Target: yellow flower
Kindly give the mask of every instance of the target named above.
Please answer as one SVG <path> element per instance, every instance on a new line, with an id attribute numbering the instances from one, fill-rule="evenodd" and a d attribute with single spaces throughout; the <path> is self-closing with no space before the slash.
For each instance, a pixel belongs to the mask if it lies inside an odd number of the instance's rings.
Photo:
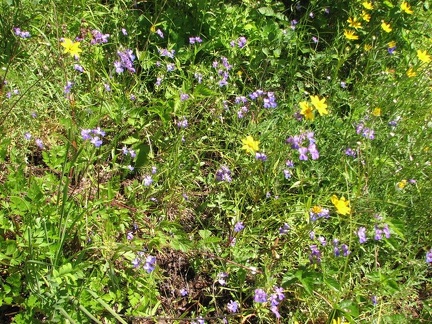
<path id="1" fill-rule="evenodd" d="M 372 112 L 372 115 L 376 117 L 382 116 L 381 115 L 381 109 L 377 107 L 378 108 L 374 108 Z"/>
<path id="2" fill-rule="evenodd" d="M 359 38 L 355 33 L 354 31 L 348 30 L 344 30 L 344 35 L 346 39 L 351 40 L 358 40 Z"/>
<path id="3" fill-rule="evenodd" d="M 154 33 L 156 32 L 156 26 L 154 25 L 152 25 L 150 29 L 151 32 Z"/>
<path id="4" fill-rule="evenodd" d="M 396 47 L 396 42 L 394 41 L 392 41 L 388 43 L 388 48 L 392 48 Z"/>
<path id="5" fill-rule="evenodd" d="M 349 23 L 349 27 L 353 27 L 352 28 L 358 29 L 362 28 L 361 23 L 356 19 L 358 18 L 350 18 L 346 21 Z"/>
<path id="6" fill-rule="evenodd" d="M 425 51 L 417 50 L 417 56 L 419 60 L 425 63 L 429 63 L 432 60 L 430 55 Z"/>
<path id="7" fill-rule="evenodd" d="M 401 190 L 405 188 L 408 182 L 406 182 L 408 181 L 404 179 L 402 180 L 401 181 L 397 183 L 397 189 Z"/>
<path id="8" fill-rule="evenodd" d="M 403 1 L 400 6 L 400 9 L 404 12 L 408 14 L 413 14 L 413 10 L 412 10 L 407 2 Z"/>
<path id="9" fill-rule="evenodd" d="M 373 9 L 373 5 L 372 3 L 368 1 L 364 1 L 362 4 L 364 8 L 368 10 L 372 10 Z"/>
<path id="10" fill-rule="evenodd" d="M 409 68 L 406 73 L 406 75 L 410 78 L 415 77 L 416 75 L 416 73 L 413 68 Z"/>
<path id="11" fill-rule="evenodd" d="M 255 141 L 252 136 L 248 136 L 244 139 L 242 139 L 243 146 L 242 149 L 244 149 L 248 152 L 252 154 L 255 154 L 259 149 L 259 141 Z"/>
<path id="12" fill-rule="evenodd" d="M 390 24 L 387 23 L 383 21 L 382 20 L 381 27 L 384 31 L 388 33 L 392 31 L 392 29 L 390 25 Z"/>
<path id="13" fill-rule="evenodd" d="M 339 198 L 335 195 L 334 194 L 331 198 L 331 201 L 336 208 L 337 213 L 341 214 L 342 215 L 346 215 L 351 213 L 350 203 L 349 200 L 346 200 L 345 197 L 341 197 L 341 199 L 337 199 Z"/>
<path id="14" fill-rule="evenodd" d="M 304 116 L 306 120 L 310 120 L 312 121 L 314 120 L 313 107 L 308 102 L 304 101 L 303 101 L 299 103 L 300 109 L 301 107 L 301 111 L 300 113 Z"/>
<path id="15" fill-rule="evenodd" d="M 310 97 L 312 105 L 315 107 L 320 115 L 320 116 L 329 114 L 328 113 L 327 108 L 327 104 L 325 104 L 325 98 L 321 99 L 320 100 L 318 96 L 312 96 Z"/>
<path id="16" fill-rule="evenodd" d="M 371 18 L 370 14 L 366 13 L 368 12 L 362 11 L 361 17 L 364 21 L 369 22 Z"/>
<path id="17" fill-rule="evenodd" d="M 365 44 L 364 46 L 364 50 L 367 52 L 371 50 L 372 49 L 372 45 L 368 44 Z"/>
<path id="18" fill-rule="evenodd" d="M 74 42 L 70 39 L 68 38 L 64 38 L 64 42 L 60 43 L 64 48 L 64 53 L 70 53 L 72 57 L 73 56 L 79 57 L 79 53 L 83 51 L 79 48 L 80 44 L 79 42 Z"/>
<path id="19" fill-rule="evenodd" d="M 323 208 L 319 206 L 314 206 L 311 208 L 311 212 L 315 214 L 318 214 L 322 212 L 323 210 Z"/>

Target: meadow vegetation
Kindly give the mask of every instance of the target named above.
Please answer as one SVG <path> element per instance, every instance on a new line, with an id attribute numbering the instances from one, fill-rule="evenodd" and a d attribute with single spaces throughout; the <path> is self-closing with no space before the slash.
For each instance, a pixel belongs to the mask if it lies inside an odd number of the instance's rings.
<path id="1" fill-rule="evenodd" d="M 382 0 L 373 1 L 179 0 L 1 0 L 0 9 L 0 323 L 430 323 L 432 319 L 432 74 L 432 18 L 428 0 L 418 1 Z"/>

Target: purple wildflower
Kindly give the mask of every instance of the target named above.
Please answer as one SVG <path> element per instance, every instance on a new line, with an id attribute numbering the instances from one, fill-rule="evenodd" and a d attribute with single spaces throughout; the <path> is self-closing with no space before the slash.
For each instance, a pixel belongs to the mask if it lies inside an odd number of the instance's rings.
<path id="1" fill-rule="evenodd" d="M 190 98 L 190 96 L 188 94 L 182 93 L 180 96 L 181 101 L 184 101 Z"/>
<path id="2" fill-rule="evenodd" d="M 149 255 L 151 256 L 147 256 L 146 259 L 145 263 L 143 267 L 147 272 L 147 273 L 151 273 L 155 268 L 156 262 L 156 258 L 157 257 Z"/>
<path id="3" fill-rule="evenodd" d="M 37 146 L 41 149 L 45 148 L 44 147 L 43 141 L 40 139 L 36 139 L 35 142 L 36 146 Z"/>
<path id="4" fill-rule="evenodd" d="M 234 226 L 234 232 L 239 232 L 245 228 L 243 227 L 245 227 L 243 222 L 237 222 Z"/>
<path id="5" fill-rule="evenodd" d="M 153 180 L 151 176 L 150 175 L 146 175 L 144 178 L 143 182 L 144 186 L 148 187 L 149 186 L 153 183 Z"/>
<path id="6" fill-rule="evenodd" d="M 124 36 L 127 36 L 128 34 L 126 29 L 125 28 L 121 28 L 121 31 Z"/>
<path id="7" fill-rule="evenodd" d="M 230 300 L 230 301 L 227 305 L 227 310 L 228 308 L 229 312 L 234 313 L 238 312 L 238 310 L 239 306 L 237 302 L 235 301 Z"/>
<path id="8" fill-rule="evenodd" d="M 163 32 L 159 29 L 156 30 L 156 34 L 158 34 L 163 40 L 164 36 Z"/>
<path id="9" fill-rule="evenodd" d="M 92 45 L 106 43 L 108 42 L 108 38 L 111 36 L 108 34 L 103 34 L 99 31 L 98 30 L 94 30 L 91 32 L 93 39 L 92 37 L 91 43 Z"/>
<path id="10" fill-rule="evenodd" d="M 325 238 L 326 237 L 320 236 L 319 235 L 318 240 L 321 244 L 322 246 L 326 246 L 327 244 L 327 242 Z"/>
<path id="11" fill-rule="evenodd" d="M 295 20 L 291 20 L 290 24 L 290 28 L 293 30 L 295 30 L 296 26 L 298 23 L 298 21 L 294 19 Z"/>
<path id="12" fill-rule="evenodd" d="M 229 168 L 227 166 L 223 165 L 216 171 L 216 180 L 219 181 L 231 182 L 232 180 L 231 176 L 231 172 Z"/>
<path id="13" fill-rule="evenodd" d="M 177 127 L 182 128 L 187 128 L 188 126 L 188 121 L 184 116 L 182 119 L 177 122 Z"/>
<path id="14" fill-rule="evenodd" d="M 379 228 L 377 227 L 379 226 L 375 226 L 375 234 L 374 239 L 376 240 L 380 240 L 382 239 L 382 235 L 383 231 Z"/>
<path id="15" fill-rule="evenodd" d="M 317 160 L 319 157 L 319 153 L 317 149 L 315 144 L 311 144 L 308 146 L 308 150 L 311 155 L 312 160 Z"/>
<path id="16" fill-rule="evenodd" d="M 354 158 L 356 157 L 356 150 L 355 152 L 352 148 L 348 148 L 345 150 L 345 154 L 348 156 L 350 156 Z"/>
<path id="17" fill-rule="evenodd" d="M 227 284 L 226 279 L 228 277 L 228 273 L 224 272 L 220 272 L 219 274 L 218 272 L 217 279 L 216 279 L 220 285 L 225 286 Z"/>
<path id="18" fill-rule="evenodd" d="M 133 61 L 135 60 L 135 56 L 132 51 L 133 50 L 127 49 L 123 51 L 118 51 L 117 53 L 120 59 L 119 61 L 114 61 L 114 65 L 118 74 L 121 74 L 125 69 L 132 73 L 136 72 L 135 68 L 133 66 Z"/>
<path id="19" fill-rule="evenodd" d="M 256 152 L 255 157 L 257 160 L 266 161 L 267 161 L 267 157 L 266 154 L 262 153 Z"/>
<path id="20" fill-rule="evenodd" d="M 310 254 L 309 258 L 311 263 L 320 263 L 321 261 L 321 253 L 318 248 L 317 245 L 310 245 L 311 254 Z"/>
<path id="21" fill-rule="evenodd" d="M 347 89 L 347 85 L 346 82 L 342 81 L 340 83 L 341 88 L 345 89 L 346 87 Z"/>
<path id="22" fill-rule="evenodd" d="M 175 67 L 174 63 L 170 63 L 166 65 L 166 68 L 168 72 L 175 70 Z"/>
<path id="23" fill-rule="evenodd" d="M 99 147 L 101 146 L 103 142 L 98 136 L 94 136 L 94 137 L 90 139 L 90 141 L 95 147 Z"/>
<path id="24" fill-rule="evenodd" d="M 31 37 L 30 33 L 27 31 L 21 31 L 21 29 L 17 27 L 18 28 L 14 28 L 14 31 L 15 35 L 21 38 L 27 38 Z"/>
<path id="25" fill-rule="evenodd" d="M 378 302 L 377 297 L 378 296 L 373 296 L 372 295 L 371 300 L 374 306 L 377 305 Z"/>
<path id="26" fill-rule="evenodd" d="M 314 231 L 310 231 L 309 236 L 311 240 L 314 240 L 315 238 L 315 232 Z"/>
<path id="27" fill-rule="evenodd" d="M 161 48 L 160 50 L 159 48 L 159 52 L 160 56 L 165 57 L 174 58 L 175 52 L 175 50 L 170 50 Z"/>
<path id="28" fill-rule="evenodd" d="M 360 244 L 362 244 L 366 242 L 367 241 L 366 234 L 366 228 L 364 227 L 360 227 L 357 233 L 358 235 Z"/>
<path id="29" fill-rule="evenodd" d="M 284 235 L 287 234 L 290 229 L 290 226 L 286 223 L 285 222 L 283 226 L 279 228 L 279 233 L 280 235 Z"/>
<path id="30" fill-rule="evenodd" d="M 133 239 L 134 237 L 132 232 L 128 232 L 127 235 L 127 240 L 129 240 L 129 241 Z"/>
<path id="31" fill-rule="evenodd" d="M 105 83 L 104 84 L 104 88 L 106 92 L 110 92 L 111 90 L 111 88 L 109 84 Z"/>
<path id="32" fill-rule="evenodd" d="M 256 289 L 255 291 L 254 298 L 254 302 L 261 303 L 263 303 L 267 301 L 267 295 L 264 290 L 260 289 Z"/>
<path id="33" fill-rule="evenodd" d="M 180 294 L 183 298 L 184 297 L 188 295 L 188 293 L 187 289 L 183 288 L 180 290 Z"/>
<path id="34" fill-rule="evenodd" d="M 432 249 L 430 250 L 426 253 L 426 263 L 431 264 L 432 262 Z"/>
<path id="35" fill-rule="evenodd" d="M 31 134 L 28 132 L 27 131 L 24 135 L 24 137 L 26 140 L 30 140 L 31 138 Z"/>
<path id="36" fill-rule="evenodd" d="M 75 64 L 74 66 L 74 70 L 78 71 L 78 72 L 82 73 L 84 72 L 84 68 L 78 64 Z"/>
<path id="37" fill-rule="evenodd" d="M 350 253 L 348 246 L 346 244 L 342 244 L 341 247 L 342 251 L 344 256 L 348 256 Z"/>
<path id="38" fill-rule="evenodd" d="M 263 101 L 264 104 L 263 105 L 264 108 L 276 108 L 277 106 L 276 99 L 273 92 L 268 92 L 267 94 L 267 98 L 264 98 Z"/>
<path id="39" fill-rule="evenodd" d="M 243 106 L 238 110 L 237 115 L 239 119 L 243 118 L 245 115 L 246 114 L 247 114 L 249 110 L 248 109 L 246 106 Z"/>
<path id="40" fill-rule="evenodd" d="M 284 169 L 283 171 L 285 179 L 288 180 L 292 177 L 292 174 L 290 170 Z"/>
<path id="41" fill-rule="evenodd" d="M 387 239 L 390 238 L 390 230 L 388 224 L 384 224 L 383 227 L 383 231 L 385 235 L 385 236 Z"/>
<path id="42" fill-rule="evenodd" d="M 246 44 L 247 43 L 247 39 L 246 38 L 242 36 L 243 37 L 239 37 L 238 41 L 237 39 L 237 44 L 239 48 L 243 48 Z"/>
<path id="43" fill-rule="evenodd" d="M 316 45 L 319 41 L 318 38 L 314 36 L 313 35 L 312 40 Z"/>
<path id="44" fill-rule="evenodd" d="M 308 149 L 304 147 L 300 147 L 298 150 L 299 154 L 299 160 L 308 160 L 308 158 L 306 154 L 307 154 L 308 150 Z"/>
<path id="45" fill-rule="evenodd" d="M 200 85 L 202 82 L 202 77 L 203 77 L 201 73 L 195 73 L 194 76 L 197 80 Z"/>
<path id="46" fill-rule="evenodd" d="M 67 81 L 66 85 L 64 87 L 64 94 L 69 94 L 73 85 L 73 83 L 69 81 Z"/>

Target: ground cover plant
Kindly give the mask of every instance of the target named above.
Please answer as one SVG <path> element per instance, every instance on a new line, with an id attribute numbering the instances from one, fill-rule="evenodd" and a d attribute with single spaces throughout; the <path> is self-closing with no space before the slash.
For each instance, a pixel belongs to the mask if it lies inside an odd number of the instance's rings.
<path id="1" fill-rule="evenodd" d="M 183 0 L 109 1 L 81 0 L 61 1 L 3 0 L 0 4 L 0 268 L 1 272 L 0 323 L 427 323 L 432 321 L 431 149 L 432 143 L 432 31 L 429 1 L 365 1 Z"/>

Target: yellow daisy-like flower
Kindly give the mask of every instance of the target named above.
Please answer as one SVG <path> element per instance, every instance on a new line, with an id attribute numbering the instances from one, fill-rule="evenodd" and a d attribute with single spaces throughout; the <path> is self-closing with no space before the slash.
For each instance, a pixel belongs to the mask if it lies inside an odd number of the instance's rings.
<path id="1" fill-rule="evenodd" d="M 350 18 L 346 21 L 349 23 L 349 27 L 350 27 L 357 29 L 361 29 L 362 28 L 361 24 L 362 23 L 358 21 L 357 18 L 353 17 L 355 18 Z"/>
<path id="2" fill-rule="evenodd" d="M 68 38 L 64 38 L 63 42 L 59 44 L 63 47 L 64 47 L 64 52 L 65 54 L 68 53 L 72 55 L 70 56 L 74 56 L 79 57 L 79 53 L 83 51 L 79 48 L 80 44 L 79 42 L 74 42 L 70 39 Z"/>
<path id="3" fill-rule="evenodd" d="M 364 50 L 367 52 L 371 50 L 372 49 L 372 45 L 370 44 L 365 44 L 364 46 Z"/>
<path id="4" fill-rule="evenodd" d="M 336 208 L 337 213 L 341 214 L 342 215 L 346 215 L 351 213 L 350 203 L 349 200 L 346 200 L 345 197 L 341 197 L 341 199 L 340 199 L 335 195 L 334 195 L 331 197 L 331 201 Z"/>
<path id="5" fill-rule="evenodd" d="M 406 75 L 410 78 L 415 77 L 417 74 L 413 68 L 409 68 L 406 73 Z"/>
<path id="6" fill-rule="evenodd" d="M 405 188 L 408 183 L 408 181 L 404 179 L 402 180 L 401 181 L 397 183 L 396 187 L 398 188 L 396 189 L 403 190 Z"/>
<path id="7" fill-rule="evenodd" d="M 425 51 L 419 50 L 417 50 L 417 56 L 419 60 L 425 63 L 429 63 L 432 59 L 430 55 Z"/>
<path id="8" fill-rule="evenodd" d="M 392 30 L 391 26 L 389 26 L 391 25 L 387 23 L 383 21 L 382 20 L 381 27 L 385 32 L 390 33 Z"/>
<path id="9" fill-rule="evenodd" d="M 394 41 L 392 41 L 388 43 L 388 48 L 392 48 L 396 47 L 396 42 Z"/>
<path id="10" fill-rule="evenodd" d="M 381 115 L 381 109 L 377 107 L 378 108 L 374 108 L 372 111 L 372 115 L 376 117 L 382 116 Z"/>
<path id="11" fill-rule="evenodd" d="M 404 12 L 408 14 L 413 14 L 413 11 L 407 2 L 403 1 L 400 6 L 400 9 Z"/>
<path id="12" fill-rule="evenodd" d="M 301 107 L 301 111 L 300 113 L 304 116 L 306 120 L 310 120 L 312 121 L 314 120 L 313 107 L 308 102 L 304 101 L 303 101 L 299 103 L 300 109 Z"/>
<path id="13" fill-rule="evenodd" d="M 362 4 L 365 9 L 370 10 L 374 9 L 373 5 L 372 3 L 368 1 L 364 1 Z"/>
<path id="14" fill-rule="evenodd" d="M 358 40 L 359 38 L 355 33 L 354 31 L 348 30 L 344 30 L 344 35 L 346 39 L 351 40 Z"/>
<path id="15" fill-rule="evenodd" d="M 252 136 L 248 136 L 244 139 L 242 139 L 242 143 L 243 143 L 242 149 L 244 149 L 248 152 L 252 154 L 255 154 L 259 149 L 259 141 L 255 141 Z"/>
<path id="16" fill-rule="evenodd" d="M 314 106 L 320 115 L 320 116 L 328 114 L 327 105 L 325 102 L 326 99 L 325 98 L 321 99 L 320 100 L 318 96 L 312 96 L 310 97 L 312 105 Z"/>
<path id="17" fill-rule="evenodd" d="M 361 17 L 364 21 L 369 22 L 371 18 L 371 15 L 368 13 L 364 11 L 362 11 Z"/>

